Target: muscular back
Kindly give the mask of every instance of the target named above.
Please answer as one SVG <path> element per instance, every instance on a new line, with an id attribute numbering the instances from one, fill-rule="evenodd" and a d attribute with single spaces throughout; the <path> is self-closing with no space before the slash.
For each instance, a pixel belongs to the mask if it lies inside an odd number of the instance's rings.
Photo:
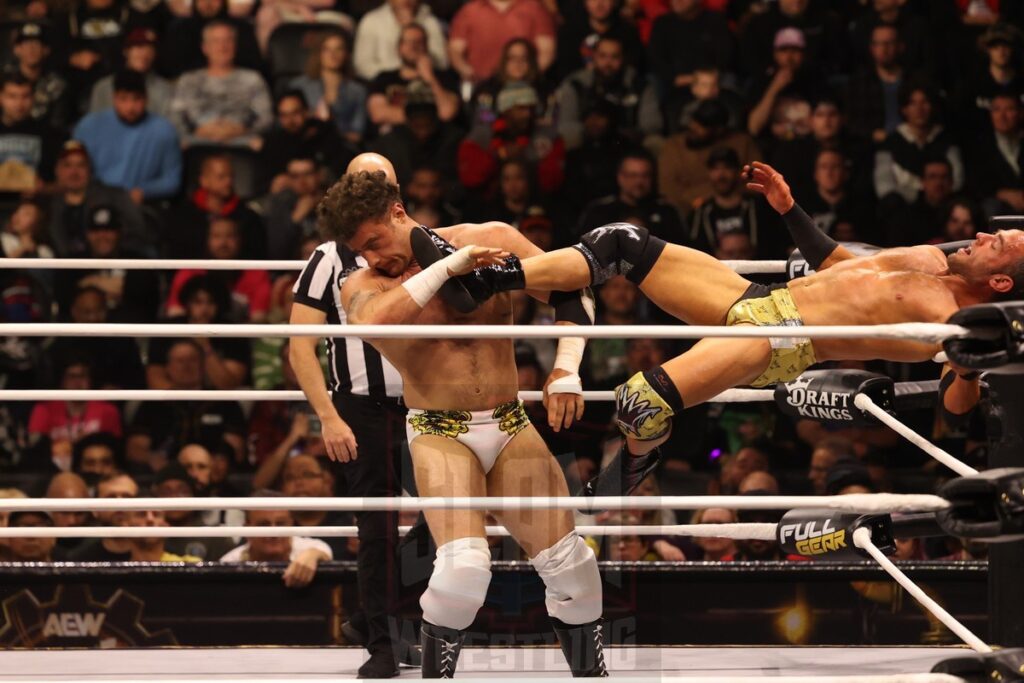
<path id="1" fill-rule="evenodd" d="M 403 377 L 405 403 L 412 408 L 484 410 L 515 398 L 519 389 L 513 341 L 509 339 L 423 339 L 368 339 L 399 371 Z M 409 324 L 413 325 L 438 324 L 468 325 L 473 324 L 512 324 L 511 296 L 502 294 L 492 298 L 471 314 L 460 314 L 444 304 L 439 296 L 435 296 Z M 470 245 L 499 247 L 523 257 L 531 255 L 517 239 L 509 239 L 508 231 L 513 229 L 501 224 L 467 225 L 438 229 L 438 233 L 456 247 Z M 344 286 L 343 300 L 349 300 L 364 293 L 393 289 L 420 270 L 418 266 L 411 266 L 401 277 L 391 278 L 370 269 L 364 269 L 351 276 Z"/>
<path id="2" fill-rule="evenodd" d="M 866 325 L 911 322 L 945 322 L 958 307 L 952 292 L 944 285 L 943 277 L 949 273 L 944 254 L 935 247 L 923 246 L 908 248 L 887 250 L 871 256 L 844 260 L 811 275 L 791 281 L 789 288 L 806 325 Z M 898 361 L 917 361 L 930 359 L 939 349 L 937 345 L 920 343 L 862 340 L 815 340 L 814 347 L 818 360 L 841 359 L 882 359 Z"/>

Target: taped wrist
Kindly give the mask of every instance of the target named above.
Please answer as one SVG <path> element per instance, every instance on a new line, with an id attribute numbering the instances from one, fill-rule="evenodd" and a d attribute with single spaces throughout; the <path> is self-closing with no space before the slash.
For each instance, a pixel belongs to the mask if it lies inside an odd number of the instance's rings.
<path id="1" fill-rule="evenodd" d="M 555 322 L 569 322 L 579 325 L 593 325 L 595 321 L 595 300 L 592 290 L 588 287 L 574 292 L 567 292 L 551 291 L 548 302 L 555 309 Z"/>
<path id="2" fill-rule="evenodd" d="M 838 243 L 818 228 L 809 216 L 798 204 L 794 203 L 793 207 L 786 213 L 781 216 L 790 233 L 795 245 L 811 268 L 816 270 L 838 247 Z"/>
<path id="3" fill-rule="evenodd" d="M 423 308 L 450 278 L 449 267 L 459 270 L 470 261 L 469 252 L 470 247 L 465 247 L 434 263 L 405 281 L 402 285 L 419 307 Z"/>

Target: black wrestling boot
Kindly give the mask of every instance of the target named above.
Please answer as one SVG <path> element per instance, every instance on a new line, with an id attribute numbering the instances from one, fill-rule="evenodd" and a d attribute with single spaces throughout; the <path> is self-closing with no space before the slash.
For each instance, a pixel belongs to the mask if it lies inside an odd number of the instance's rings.
<path id="1" fill-rule="evenodd" d="M 453 678 L 465 635 L 464 631 L 434 625 L 424 621 L 421 628 L 422 640 L 422 678 Z"/>
<path id="2" fill-rule="evenodd" d="M 357 673 L 357 678 L 364 679 L 378 679 L 395 677 L 399 675 L 399 671 L 396 664 L 394 652 L 389 648 L 385 648 L 374 651 L 370 656 L 369 659 L 360 666 Z"/>
<path id="3" fill-rule="evenodd" d="M 629 453 L 625 438 L 619 451 L 610 462 L 598 475 L 586 482 L 577 494 L 584 497 L 607 496 L 629 496 L 648 475 L 652 473 L 661 460 L 660 447 L 654 449 L 645 455 L 635 456 Z M 585 514 L 597 514 L 603 510 L 581 508 L 579 511 Z"/>
<path id="4" fill-rule="evenodd" d="M 411 229 L 410 240 L 413 255 L 423 270 L 456 251 L 455 247 L 432 231 L 421 226 Z M 451 277 L 443 284 L 439 292 L 445 303 L 460 313 L 465 314 L 473 312 L 478 306 L 476 299 L 470 292 L 468 285 L 473 283 L 476 278 L 474 272 L 466 275 Z"/>
<path id="5" fill-rule="evenodd" d="M 551 617 L 552 624 L 573 677 L 608 677 L 603 654 L 603 622 L 600 618 L 590 623 L 579 625 L 570 625 Z"/>

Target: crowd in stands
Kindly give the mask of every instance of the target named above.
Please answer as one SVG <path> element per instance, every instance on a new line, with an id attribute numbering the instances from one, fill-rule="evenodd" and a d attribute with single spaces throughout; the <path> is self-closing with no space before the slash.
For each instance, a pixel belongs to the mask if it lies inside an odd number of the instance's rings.
<path id="1" fill-rule="evenodd" d="M 780 169 L 816 225 L 837 239 L 891 246 L 969 239 L 996 213 L 1024 213 L 1024 2 L 1009 0 L 312 0 L 13 0 L 0 27 L 0 249 L 6 258 L 307 259 L 317 247 L 316 206 L 324 190 L 360 151 L 377 151 L 393 161 L 409 213 L 428 228 L 485 219 L 509 222 L 544 250 L 572 244 L 585 230 L 624 220 L 722 259 L 784 258 L 793 246 L 777 215 L 746 191 L 741 166 L 758 159 Z M 121 497 L 239 495 L 270 489 L 290 496 L 343 495 L 329 469 L 316 418 L 294 403 L 56 401 L 0 404 L 0 495 Z M 832 429 L 810 420 L 793 422 L 763 404 L 699 406 L 679 418 L 650 493 L 844 493 L 854 491 L 931 492 L 946 473 L 883 428 Z M 0 270 L 0 322 L 284 323 L 290 310 L 295 271 L 124 270 L 115 267 L 92 270 Z M 0 346 L 0 383 L 4 388 L 296 389 L 284 340 L 192 339 L 5 338 Z M 352 557 L 354 540 L 253 540 L 237 548 L 219 539 L 109 539 L 85 541 L 0 540 L 0 559 L 289 560 L 288 585 L 307 583 L 319 561 Z M 539 405 L 527 407 L 576 488 L 619 447 L 610 404 L 591 403 L 579 426 L 553 434 Z M 648 339 L 638 337 L 590 342 L 582 376 L 587 389 L 607 389 L 678 354 L 686 345 Z M 778 556 L 771 544 L 633 537 L 593 542 L 602 559 L 754 559 Z M 75 517 L 18 512 L 5 521 L 10 526 L 101 524 L 154 526 L 225 523 L 230 514 L 100 513 Z M 677 323 L 621 277 L 599 289 L 598 324 Z M 904 416 L 914 428 L 976 465 L 984 462 L 982 419 L 955 431 L 927 410 Z M 550 342 L 517 344 L 521 389 L 540 389 L 554 357 Z M 253 525 L 348 523 L 334 514 L 253 512 L 246 519 Z M 846 363 L 902 379 L 936 379 L 938 366 Z M 550 323 L 551 310 L 524 296 L 513 296 L 517 323 Z M 905 550 L 913 557 L 963 557 L 982 551 L 948 542 Z M 725 509 L 704 511 L 696 521 L 715 523 L 749 519 Z M 610 523 L 687 521 L 626 511 Z"/>

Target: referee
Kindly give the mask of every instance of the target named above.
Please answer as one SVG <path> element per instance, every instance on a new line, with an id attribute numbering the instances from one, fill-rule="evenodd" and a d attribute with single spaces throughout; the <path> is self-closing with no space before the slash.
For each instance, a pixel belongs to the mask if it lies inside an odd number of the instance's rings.
<path id="1" fill-rule="evenodd" d="M 357 338 L 326 338 L 330 377 L 330 394 L 316 353 L 319 340 L 313 337 L 290 338 L 290 361 L 302 389 L 320 421 L 327 453 L 346 483 L 349 496 L 401 496 L 401 447 L 405 440 L 404 424 L 406 409 L 401 401 L 402 384 L 399 372 L 370 345 Z M 358 669 L 359 678 L 384 678 L 398 675 L 395 653 L 404 647 L 401 642 L 392 642 L 387 616 L 397 603 L 397 512 L 368 511 L 355 514 L 358 527 L 358 593 L 368 626 L 367 643 L 370 658 Z M 345 278 L 359 268 L 367 267 L 366 261 L 341 245 L 327 241 L 314 251 L 294 287 L 294 302 L 290 318 L 290 324 L 346 324 L 346 315 L 339 296 Z M 349 165 L 346 172 L 384 171 L 391 182 L 397 184 L 394 168 L 386 158 L 375 154 L 360 154 Z"/>

